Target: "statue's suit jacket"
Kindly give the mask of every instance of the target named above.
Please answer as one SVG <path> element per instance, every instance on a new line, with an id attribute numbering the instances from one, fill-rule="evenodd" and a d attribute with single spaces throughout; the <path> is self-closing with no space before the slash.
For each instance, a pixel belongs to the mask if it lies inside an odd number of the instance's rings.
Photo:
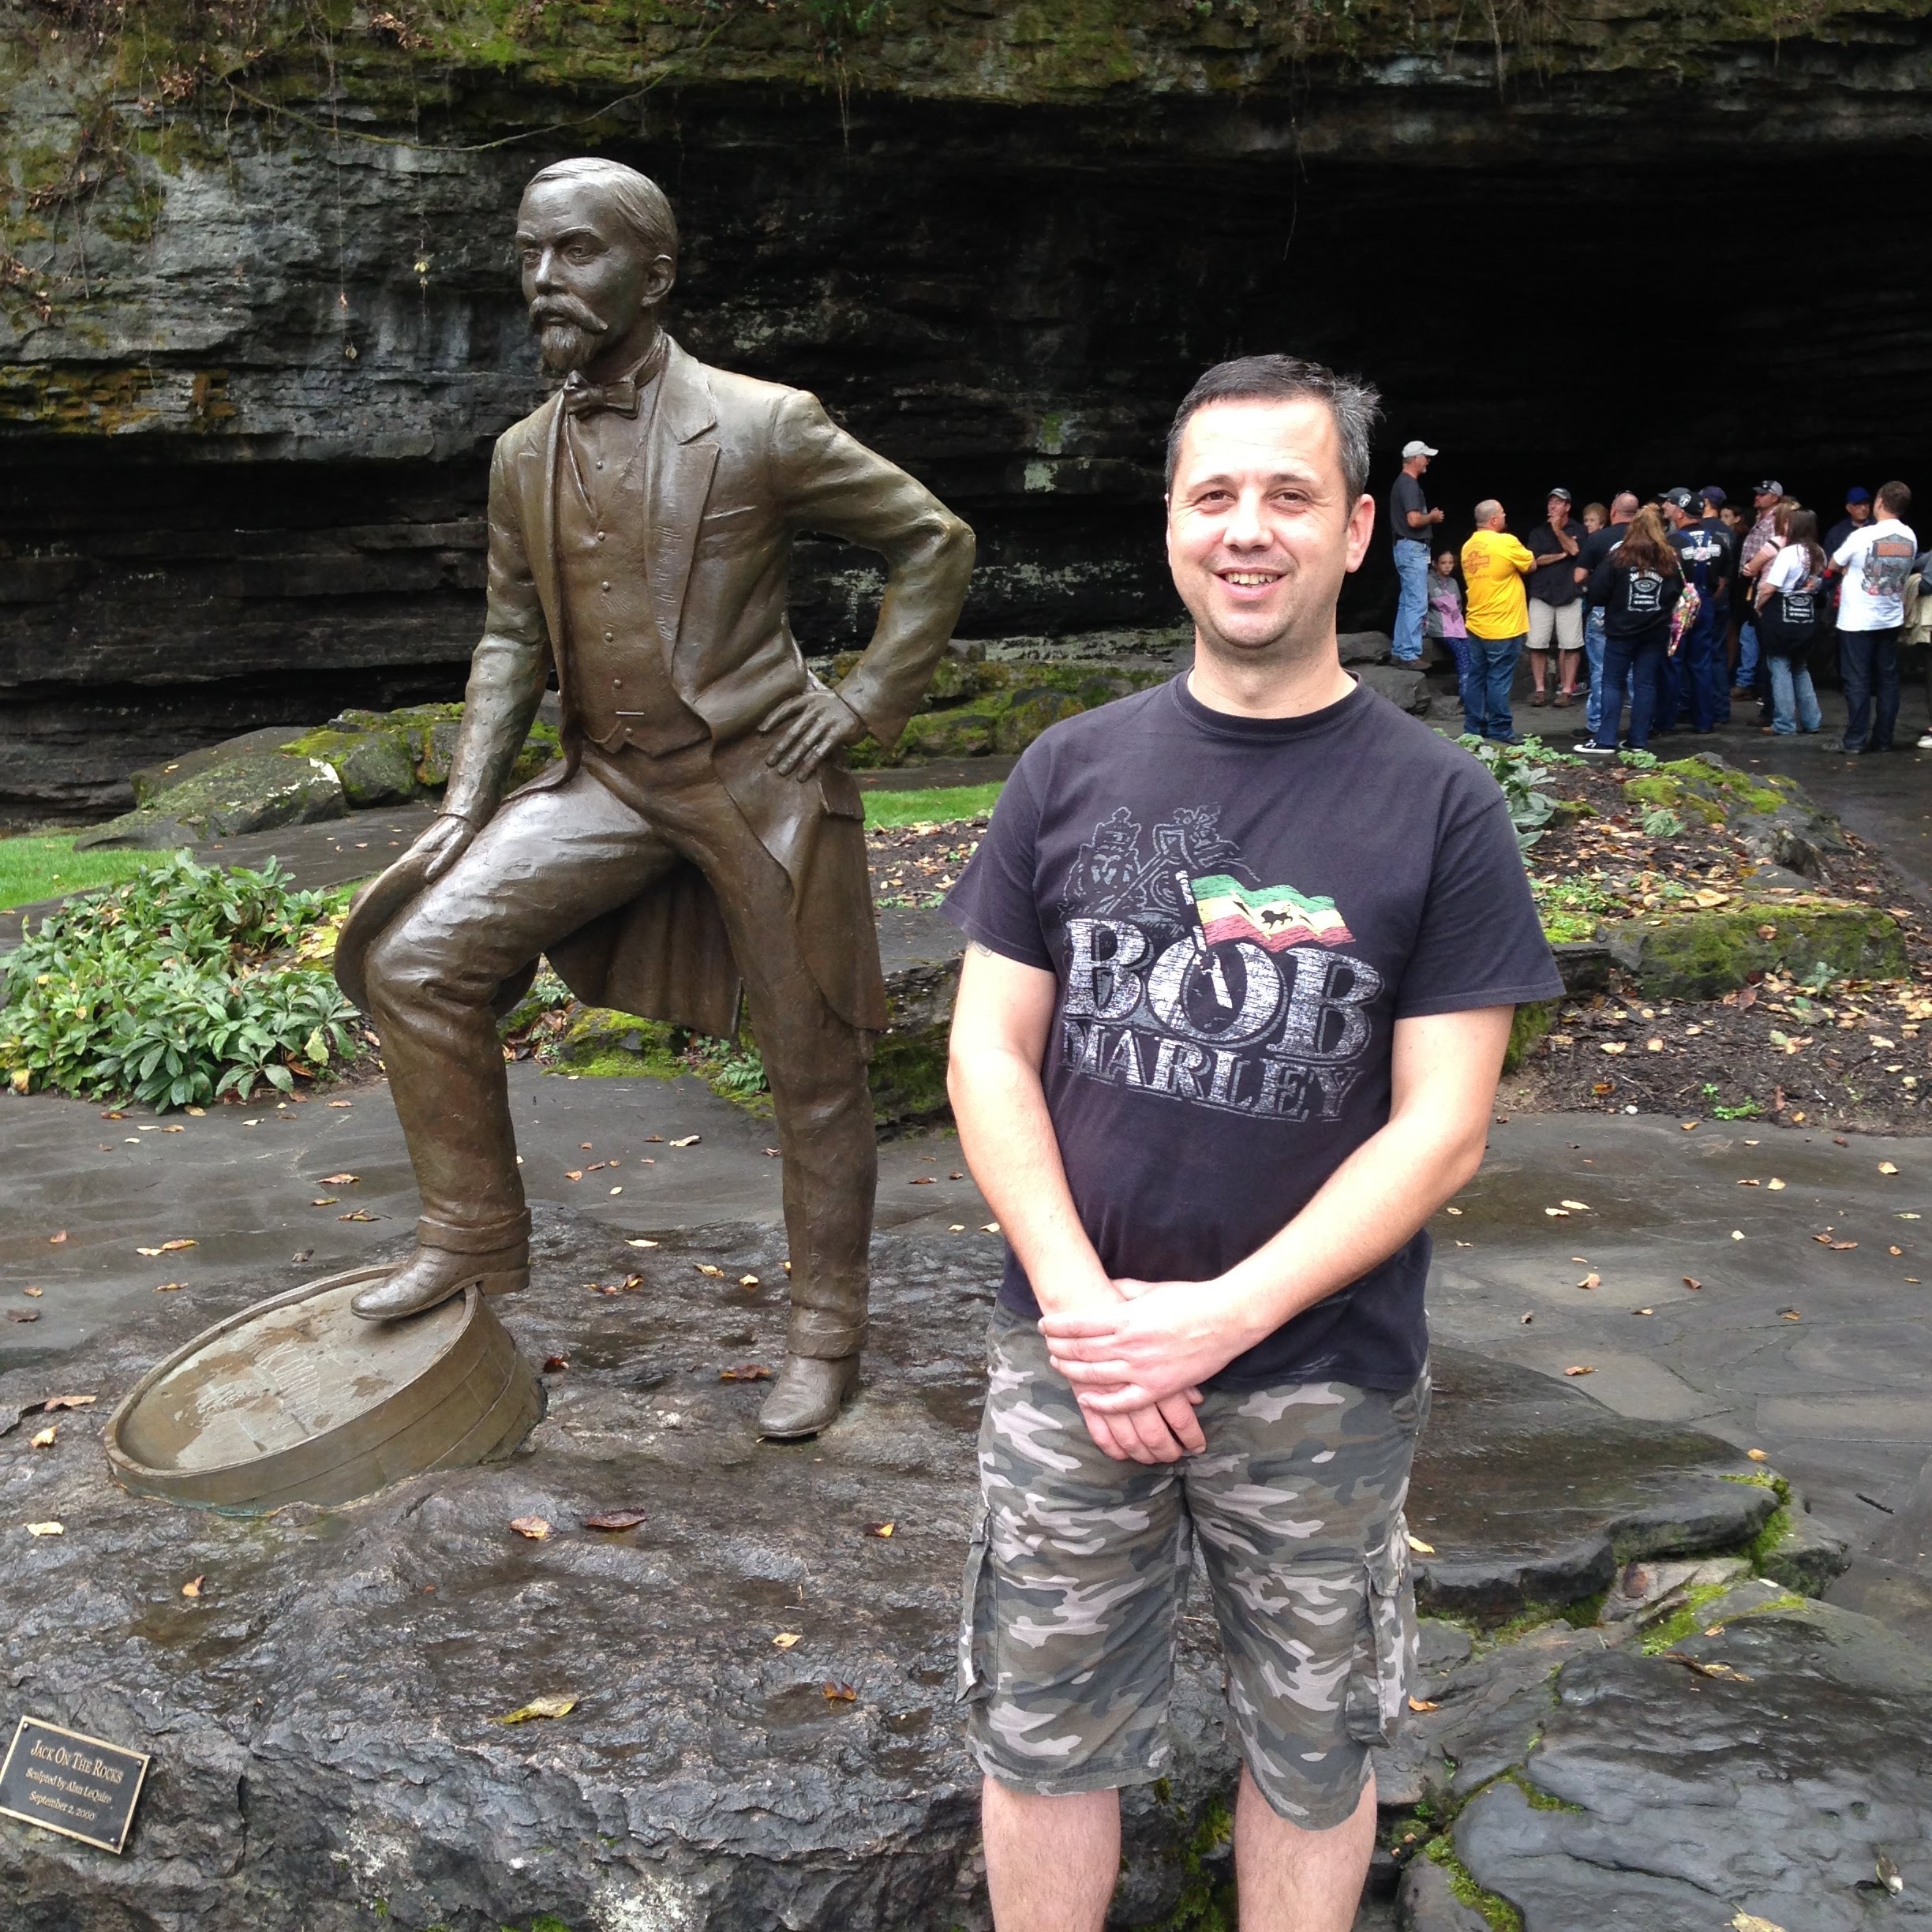
<path id="1" fill-rule="evenodd" d="M 918 482 L 834 425 L 811 395 L 706 366 L 670 343 L 643 450 L 650 619 L 632 642 L 663 651 L 674 689 L 710 729 L 713 769 L 759 841 L 792 882 L 794 938 L 833 1009 L 852 1025 L 875 1029 L 886 1024 L 856 784 L 842 765 L 827 765 L 805 780 L 781 777 L 765 763 L 776 740 L 755 728 L 775 705 L 814 688 L 785 616 L 788 571 L 794 538 L 808 530 L 842 536 L 883 555 L 889 575 L 874 637 L 838 694 L 883 746 L 893 745 L 919 702 L 962 605 L 975 549 L 972 531 Z M 534 784 L 562 784 L 579 768 L 585 736 L 556 567 L 556 499 L 564 414 L 556 396 L 499 439 L 490 474 L 487 628 L 474 655 L 444 810 L 481 820 L 500 793 L 555 665 L 561 691 L 563 758 Z M 739 981 L 711 886 L 687 864 L 638 897 L 547 949 L 552 964 L 580 999 L 718 1035 L 733 1030 Z M 338 977 L 359 998 L 362 953 L 414 890 L 386 874 L 359 902 L 338 945 Z"/>

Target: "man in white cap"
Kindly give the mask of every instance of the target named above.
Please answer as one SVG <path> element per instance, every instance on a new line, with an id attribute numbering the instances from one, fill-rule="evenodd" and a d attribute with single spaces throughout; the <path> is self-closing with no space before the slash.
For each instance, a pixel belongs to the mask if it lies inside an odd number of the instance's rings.
<path id="1" fill-rule="evenodd" d="M 1393 662 L 1413 666 L 1421 662 L 1431 539 L 1436 526 L 1443 520 L 1443 511 L 1429 507 L 1419 479 L 1437 451 L 1418 439 L 1404 444 L 1401 470 L 1392 485 L 1388 500 L 1391 536 L 1400 592 L 1391 654 Z"/>

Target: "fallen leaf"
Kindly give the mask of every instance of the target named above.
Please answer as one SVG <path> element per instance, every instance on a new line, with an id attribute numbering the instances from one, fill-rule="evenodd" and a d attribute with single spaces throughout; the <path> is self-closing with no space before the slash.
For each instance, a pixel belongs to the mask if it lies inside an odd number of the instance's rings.
<path id="1" fill-rule="evenodd" d="M 1731 1238 L 1734 1241 L 1742 1241 L 1745 1237 L 1743 1233 L 1741 1230 L 1733 1230 L 1731 1233 Z"/>
<path id="2" fill-rule="evenodd" d="M 690 1147 L 698 1144 L 702 1137 L 700 1134 L 694 1133 L 683 1137 L 670 1140 L 667 1144 L 674 1148 L 683 1148 Z"/>
<path id="3" fill-rule="evenodd" d="M 163 1251 L 159 1247 L 140 1246 L 135 1250 L 140 1255 L 152 1258 L 159 1256 Z"/>
<path id="4" fill-rule="evenodd" d="M 1773 1177 L 1766 1183 L 1769 1191 L 1783 1191 L 1788 1185 L 1783 1179 Z"/>
<path id="5" fill-rule="evenodd" d="M 1685 1653 L 1673 1651 L 1663 1653 L 1663 1661 L 1677 1663 L 1705 1677 L 1738 1683 L 1749 1683 L 1753 1680 L 1748 1675 L 1720 1661 L 1705 1661 L 1691 1657 Z"/>
<path id="6" fill-rule="evenodd" d="M 1791 1321 L 1796 1321 L 1802 1319 L 1800 1312 L 1794 1309 L 1788 1308 L 1781 1309 L 1778 1312 L 1781 1318 Z"/>
<path id="7" fill-rule="evenodd" d="M 1552 1218 L 1570 1218 L 1570 1211 L 1567 1208 L 1546 1207 L 1544 1210 L 1545 1215 Z"/>
<path id="8" fill-rule="evenodd" d="M 64 1526 L 58 1521 L 48 1521 L 25 1525 L 29 1534 L 37 1537 L 64 1535 Z"/>
<path id="9" fill-rule="evenodd" d="M 1661 1053 L 1664 1050 L 1664 1043 L 1661 1038 L 1653 1037 L 1646 1041 L 1646 1050 L 1653 1053 Z"/>
<path id="10" fill-rule="evenodd" d="M 567 1357 L 560 1355 L 551 1355 L 545 1357 L 543 1363 L 544 1372 L 561 1372 L 567 1370 L 570 1365 Z"/>
<path id="11" fill-rule="evenodd" d="M 1563 1372 L 1567 1377 L 1577 1377 L 1594 1372 L 1593 1365 L 1573 1365 L 1565 1368 Z"/>
<path id="12" fill-rule="evenodd" d="M 511 1519 L 508 1526 L 517 1534 L 530 1540 L 540 1541 L 549 1537 L 552 1533 L 552 1526 L 548 1521 L 538 1516 L 530 1515 Z"/>
<path id="13" fill-rule="evenodd" d="M 1627 1051 L 1627 1044 L 1622 1042 L 1604 1042 L 1600 1043 L 1600 1051 L 1609 1055 L 1620 1055 Z"/>
<path id="14" fill-rule="evenodd" d="M 1702 1284 L 1702 1280 L 1687 1275 L 1681 1277 L 1684 1286 L 1687 1290 L 1694 1291 L 1701 1290 Z"/>
<path id="15" fill-rule="evenodd" d="M 358 1184 L 360 1177 L 352 1173 L 343 1172 L 322 1178 L 321 1185 L 339 1186 Z"/>
<path id="16" fill-rule="evenodd" d="M 1896 1175 L 1900 1170 L 1895 1163 L 1888 1161 L 1879 1163 L 1878 1170 L 1883 1175 Z"/>
<path id="17" fill-rule="evenodd" d="M 641 1509 L 622 1508 L 598 1513 L 582 1518 L 582 1526 L 590 1530 L 608 1532 L 622 1532 L 635 1527 L 646 1520 L 646 1512 Z"/>
<path id="18" fill-rule="evenodd" d="M 1687 1133 L 1695 1131 L 1699 1123 L 1694 1120 L 1680 1122 L 1681 1130 Z"/>
<path id="19" fill-rule="evenodd" d="M 1633 1312 L 1637 1316 L 1651 1316 L 1655 1313 L 1653 1308 L 1646 1307 L 1636 1309 Z"/>
<path id="20" fill-rule="evenodd" d="M 738 1285 L 743 1287 L 755 1287 L 761 1285 L 760 1279 L 757 1275 L 748 1273 L 739 1277 Z"/>
<path id="21" fill-rule="evenodd" d="M 373 1222 L 377 1217 L 359 1208 L 337 1218 L 339 1222 Z"/>
<path id="22" fill-rule="evenodd" d="M 63 1245 L 69 1240 L 67 1230 L 62 1230 L 49 1238 L 49 1245 Z"/>
<path id="23" fill-rule="evenodd" d="M 721 1278 L 724 1271 L 721 1267 L 710 1264 L 695 1264 L 701 1275 L 712 1278 Z"/>
<path id="24" fill-rule="evenodd" d="M 1452 1216 L 1461 1217 L 1465 1211 L 1462 1208 L 1450 1206 L 1445 1209 L 1446 1213 Z"/>
<path id="25" fill-rule="evenodd" d="M 1416 1553 L 1425 1555 L 1432 1555 L 1436 1553 L 1434 1547 L 1410 1532 L 1406 1533 L 1406 1541 L 1409 1548 Z"/>
<path id="26" fill-rule="evenodd" d="M 1841 1252 L 1855 1249 L 1859 1245 L 1856 1241 L 1833 1241 L 1828 1244 L 1829 1249 L 1834 1252 Z"/>
<path id="27" fill-rule="evenodd" d="M 155 1292 L 160 1293 L 181 1291 L 186 1285 L 180 1281 L 170 1281 L 156 1285 Z"/>
<path id="28" fill-rule="evenodd" d="M 29 1285 L 23 1288 L 22 1292 L 23 1295 L 28 1298 L 39 1299 L 43 1297 L 44 1290 L 38 1286 Z"/>
<path id="29" fill-rule="evenodd" d="M 1875 1864 L 1876 1876 L 1888 1892 L 1896 1896 L 1903 1893 L 1904 1881 L 1898 1866 L 1890 1857 L 1881 1852 L 1877 1855 Z"/>
<path id="30" fill-rule="evenodd" d="M 761 1381 L 771 1379 L 771 1371 L 762 1365 L 748 1364 L 721 1369 L 719 1372 L 720 1381 L 733 1383 Z"/>
<path id="31" fill-rule="evenodd" d="M 871 1522 L 866 1526 L 863 1533 L 867 1536 L 882 1539 L 889 1539 L 894 1533 L 895 1526 L 892 1522 Z"/>
<path id="32" fill-rule="evenodd" d="M 1562 1208 L 1574 1211 L 1589 1212 L 1593 1211 L 1589 1204 L 1577 1200 L 1563 1199 L 1559 1204 Z"/>
<path id="33" fill-rule="evenodd" d="M 8 1309 L 7 1313 L 8 1320 L 17 1323 L 28 1323 L 36 1322 L 40 1317 L 38 1311 L 13 1309 Z"/>
<path id="34" fill-rule="evenodd" d="M 1756 1188 L 1762 1185 L 1758 1180 L 1753 1178 L 1739 1179 L 1736 1185 L 1740 1186 Z"/>
<path id="35" fill-rule="evenodd" d="M 983 1224 L 982 1230 L 990 1234 L 997 1234 L 1000 1232 L 1000 1224 L 996 1221 Z"/>
<path id="36" fill-rule="evenodd" d="M 1766 1919 L 1739 1910 L 1730 1923 L 1733 1932 L 1786 1932 L 1784 1928 Z"/>
<path id="37" fill-rule="evenodd" d="M 573 1182 L 579 1181 L 584 1178 L 583 1170 L 567 1170 L 565 1178 Z"/>
<path id="38" fill-rule="evenodd" d="M 635 1249 L 653 1249 L 661 1245 L 656 1241 L 646 1238 L 639 1237 L 627 1239 L 626 1244 Z"/>
<path id="39" fill-rule="evenodd" d="M 950 1170 L 947 1177 L 949 1180 L 957 1181 L 965 1178 L 963 1170 Z"/>
<path id="40" fill-rule="evenodd" d="M 312 1200 L 312 1206 L 324 1206 L 339 1204 L 339 1197 L 334 1196 L 316 1197 Z"/>
<path id="41" fill-rule="evenodd" d="M 1576 1284 L 1578 1290 L 1594 1290 L 1601 1285 L 1601 1274 L 1593 1271 L 1588 1274 Z"/>
<path id="42" fill-rule="evenodd" d="M 646 1136 L 645 1144 L 662 1144 L 664 1136 L 653 1133 Z"/>
<path id="43" fill-rule="evenodd" d="M 1709 887 L 1698 889 L 1693 895 L 1694 903 L 1701 909 L 1711 909 L 1729 902 L 1732 894 Z"/>
<path id="44" fill-rule="evenodd" d="M 164 1128 L 163 1131 L 167 1133 L 181 1133 L 185 1131 L 185 1127 L 179 1125 L 170 1125 Z"/>
<path id="45" fill-rule="evenodd" d="M 198 1599 L 203 1595 L 203 1587 L 205 1579 L 204 1574 L 198 1574 L 182 1586 L 181 1593 L 182 1597 L 190 1599 Z"/>
<path id="46" fill-rule="evenodd" d="M 346 1100 L 335 1100 L 328 1103 L 331 1109 L 348 1109 L 353 1103 Z"/>
<path id="47" fill-rule="evenodd" d="M 1745 1452 L 1747 1458 L 1757 1462 L 1763 1462 L 1768 1460 L 1768 1453 L 1761 1448 L 1753 1447 Z"/>
<path id="48" fill-rule="evenodd" d="M 611 1187 L 608 1190 L 608 1194 L 612 1196 L 620 1196 L 623 1193 L 623 1187 L 620 1185 Z"/>
<path id="49" fill-rule="evenodd" d="M 936 1185 L 936 1177 L 926 1176 L 914 1178 L 907 1183 L 912 1185 Z"/>
<path id="50" fill-rule="evenodd" d="M 1424 1713 L 1433 1712 L 1440 1709 L 1440 1703 L 1435 1700 L 1421 1699 L 1411 1696 L 1407 1700 L 1408 1708 L 1413 1713 Z"/>
<path id="51" fill-rule="evenodd" d="M 1520 1324 L 1524 1325 L 1531 1325 L 1533 1321 L 1533 1312 L 1526 1312 L 1520 1318 Z"/>
<path id="52" fill-rule="evenodd" d="M 823 1695 L 828 1702 L 856 1702 L 857 1696 L 856 1688 L 850 1684 L 826 1679 L 822 1686 Z"/>
<path id="53" fill-rule="evenodd" d="M 44 1411 L 51 1413 L 62 1410 L 71 1410 L 95 1405 L 99 1398 L 92 1394 L 66 1394 L 48 1398 L 40 1406 Z"/>
<path id="54" fill-rule="evenodd" d="M 966 1231 L 964 1224 L 950 1224 L 947 1231 L 950 1233 L 958 1233 Z"/>
<path id="55" fill-rule="evenodd" d="M 788 1632 L 781 1632 L 775 1634 L 772 1640 L 773 1646 L 783 1650 L 788 1650 L 802 1640 L 802 1633 Z"/>
<path id="56" fill-rule="evenodd" d="M 198 1245 L 197 1240 L 191 1238 L 175 1238 L 163 1241 L 156 1252 L 163 1253 L 181 1251 Z"/>
<path id="57" fill-rule="evenodd" d="M 556 1719 L 563 1717 L 576 1707 L 577 1701 L 574 1697 L 551 1695 L 539 1697 L 512 1711 L 491 1720 L 503 1725 L 516 1724 L 535 1719 Z"/>
<path id="58" fill-rule="evenodd" d="M 48 1448 L 55 1445 L 58 1434 L 58 1425 L 51 1425 L 30 1437 L 30 1446 L 36 1449 Z"/>

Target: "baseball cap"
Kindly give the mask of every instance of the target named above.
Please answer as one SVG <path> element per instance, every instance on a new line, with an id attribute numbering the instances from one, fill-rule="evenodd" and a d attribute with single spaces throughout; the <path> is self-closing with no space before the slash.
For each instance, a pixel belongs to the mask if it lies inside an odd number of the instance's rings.
<path id="1" fill-rule="evenodd" d="M 1844 500 L 1847 504 L 1870 502 L 1872 499 L 1870 492 L 1861 486 L 1854 486 L 1848 491 Z"/>
<path id="2" fill-rule="evenodd" d="M 1419 455 L 1432 458 L 1440 452 L 1418 439 L 1410 440 L 1404 445 L 1402 452 L 1402 459 L 1406 461 Z"/>
<path id="3" fill-rule="evenodd" d="M 1683 511 L 1687 511 L 1692 507 L 1694 500 L 1688 489 L 1682 485 L 1664 491 L 1661 500 Z"/>
<path id="4" fill-rule="evenodd" d="M 1699 493 L 1702 500 L 1713 506 L 1721 507 L 1728 501 L 1727 494 L 1720 486 L 1704 486 Z"/>
<path id="5" fill-rule="evenodd" d="M 1781 496 L 1784 494 L 1784 487 L 1781 483 L 1775 480 L 1766 480 L 1758 483 L 1754 487 L 1754 496 L 1770 495 Z"/>
<path id="6" fill-rule="evenodd" d="M 1573 503 L 1574 500 L 1570 492 L 1566 489 L 1559 486 L 1551 489 L 1547 493 L 1547 499 L 1559 499 L 1567 504 Z"/>

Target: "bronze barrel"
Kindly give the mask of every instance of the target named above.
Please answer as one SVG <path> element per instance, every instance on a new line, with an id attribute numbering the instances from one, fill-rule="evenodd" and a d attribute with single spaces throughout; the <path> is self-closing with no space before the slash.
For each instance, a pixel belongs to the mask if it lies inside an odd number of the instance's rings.
<path id="1" fill-rule="evenodd" d="M 388 1270 L 368 1267 L 328 1277 L 245 1309 L 201 1334 L 146 1374 L 109 1418 L 105 1438 L 113 1475 L 125 1489 L 186 1505 L 260 1512 L 296 1501 L 333 1506 L 366 1496 L 408 1475 L 475 1464 L 510 1455 L 544 1412 L 543 1388 L 477 1290 L 402 1322 L 372 1324 L 350 1312 L 352 1295 Z"/>

